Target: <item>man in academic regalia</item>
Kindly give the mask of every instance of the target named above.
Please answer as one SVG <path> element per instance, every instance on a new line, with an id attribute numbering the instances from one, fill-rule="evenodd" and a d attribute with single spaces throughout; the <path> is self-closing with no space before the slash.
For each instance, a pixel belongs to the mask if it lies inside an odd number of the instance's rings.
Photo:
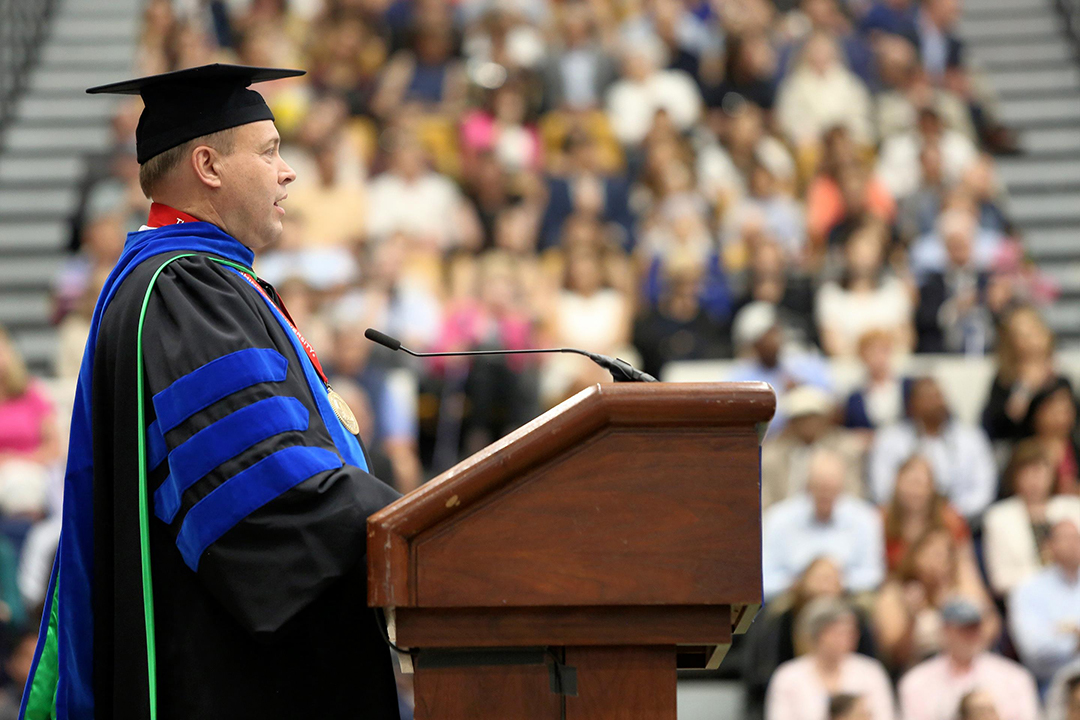
<path id="1" fill-rule="evenodd" d="M 131 235 L 98 300 L 78 384 L 65 486 L 62 534 L 31 675 L 23 699 L 22 717 L 67 720 L 372 719 L 399 717 L 390 654 L 373 613 L 366 606 L 366 518 L 398 495 L 368 472 L 354 416 L 328 384 L 317 357 L 270 286 L 251 271 L 253 252 L 279 237 L 287 184 L 296 176 L 278 153 L 279 138 L 268 106 L 249 84 L 302 74 L 298 71 L 213 65 L 91 89 L 95 92 L 141 94 L 145 104 L 136 135 L 143 188 L 154 201 L 146 228 Z"/>

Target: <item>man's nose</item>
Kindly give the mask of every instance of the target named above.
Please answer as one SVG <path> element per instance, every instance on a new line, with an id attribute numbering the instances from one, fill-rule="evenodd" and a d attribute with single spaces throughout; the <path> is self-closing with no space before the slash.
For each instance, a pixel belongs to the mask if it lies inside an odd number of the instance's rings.
<path id="1" fill-rule="evenodd" d="M 296 178 L 296 173 L 288 164 L 283 162 L 283 168 L 281 184 L 287 184 L 293 182 Z"/>

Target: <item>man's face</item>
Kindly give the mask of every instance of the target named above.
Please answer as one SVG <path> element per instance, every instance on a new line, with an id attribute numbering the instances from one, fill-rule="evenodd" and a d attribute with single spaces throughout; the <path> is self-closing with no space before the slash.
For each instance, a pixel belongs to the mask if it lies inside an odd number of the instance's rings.
<path id="1" fill-rule="evenodd" d="M 1062 520 L 1053 527 L 1050 539 L 1050 552 L 1055 562 L 1067 572 L 1074 573 L 1080 570 L 1080 530 L 1072 521 Z"/>
<path id="2" fill-rule="evenodd" d="M 233 151 L 221 158 L 222 165 L 221 206 L 219 210 L 228 232 L 250 248 L 259 249 L 277 241 L 282 234 L 285 211 L 279 203 L 287 197 L 286 186 L 296 178 L 295 172 L 279 155 L 280 138 L 272 121 L 266 120 L 236 127 Z"/>
<path id="3" fill-rule="evenodd" d="M 943 643 L 945 651 L 956 663 L 963 665 L 970 663 L 983 649 L 979 624 L 969 625 L 958 625 L 946 623 L 943 628 Z"/>

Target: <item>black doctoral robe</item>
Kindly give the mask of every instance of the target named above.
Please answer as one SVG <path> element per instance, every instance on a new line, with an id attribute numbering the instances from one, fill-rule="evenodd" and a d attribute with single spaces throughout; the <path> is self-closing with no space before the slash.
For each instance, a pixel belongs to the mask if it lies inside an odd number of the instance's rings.
<path id="1" fill-rule="evenodd" d="M 240 274 L 212 257 L 250 265 L 250 251 L 211 225 L 199 223 L 133 234 L 103 298 L 88 352 L 93 385 L 89 413 L 92 441 L 92 472 L 69 468 L 58 572 L 24 705 L 41 706 L 52 673 L 55 718 L 142 720 L 149 717 L 148 675 L 140 559 L 136 344 L 143 299 L 154 273 L 169 259 L 187 253 L 185 235 L 198 254 L 169 262 L 157 277 L 146 307 L 142 333 L 150 546 L 156 638 L 157 716 L 162 720 L 348 718 L 375 720 L 399 717 L 390 654 L 372 610 L 366 606 L 366 517 L 398 496 L 389 486 L 370 475 L 355 440 L 333 415 L 310 360 L 279 312 Z M 78 483 L 92 476 L 89 492 Z"/>

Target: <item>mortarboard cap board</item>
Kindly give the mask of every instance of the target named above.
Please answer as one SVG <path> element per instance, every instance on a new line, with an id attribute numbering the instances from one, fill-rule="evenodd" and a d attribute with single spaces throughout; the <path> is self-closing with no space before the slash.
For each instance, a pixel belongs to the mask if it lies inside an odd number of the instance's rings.
<path id="1" fill-rule="evenodd" d="M 93 87 L 85 91 L 90 94 L 140 95 L 145 103 L 136 131 L 137 160 L 141 164 L 161 153 L 196 138 L 248 123 L 275 119 L 260 93 L 247 89 L 250 84 L 306 74 L 301 70 L 255 67 L 224 64 L 213 64 Z"/>

